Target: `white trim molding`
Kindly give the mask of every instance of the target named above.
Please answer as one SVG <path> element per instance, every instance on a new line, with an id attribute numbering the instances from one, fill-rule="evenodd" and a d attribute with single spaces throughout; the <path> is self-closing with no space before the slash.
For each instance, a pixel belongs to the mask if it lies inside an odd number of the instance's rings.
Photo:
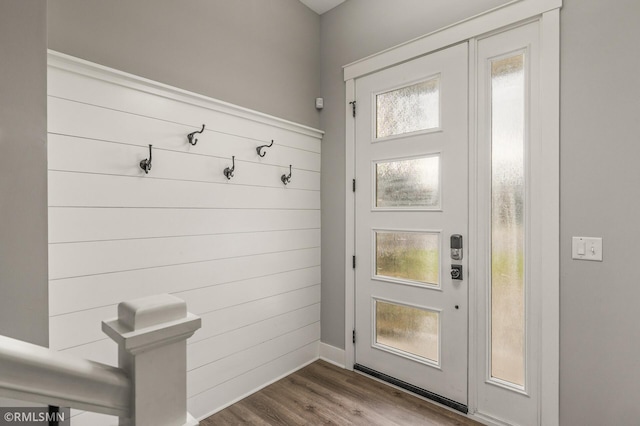
<path id="1" fill-rule="evenodd" d="M 91 62 L 55 51 L 48 49 L 48 66 L 88 77 L 159 96 L 242 118 L 321 139 L 324 132 L 320 130 L 256 111 L 193 92 L 185 90 Z"/>
<path id="2" fill-rule="evenodd" d="M 539 137 L 542 143 L 537 155 L 544 160 L 544 177 L 537 184 L 540 205 L 544 207 L 540 213 L 542 234 L 538 239 L 541 254 L 535 265 L 540 271 L 541 280 L 539 323 L 540 338 L 539 343 L 540 364 L 539 385 L 536 390 L 539 403 L 537 425 L 555 426 L 559 424 L 559 155 L 559 59 L 559 14 L 563 0 L 516 0 L 344 66 L 346 112 L 345 155 L 346 164 L 345 227 L 345 247 L 347 259 L 345 270 L 345 368 L 352 369 L 355 362 L 355 351 L 352 338 L 355 322 L 355 276 L 350 257 L 355 253 L 355 198 L 351 187 L 355 172 L 355 121 L 348 103 L 356 99 L 356 79 L 462 42 L 469 42 L 470 49 L 469 88 L 469 177 L 470 181 L 469 270 L 477 269 L 478 262 L 485 262 L 477 253 L 479 247 L 477 232 L 482 225 L 475 220 L 478 210 L 477 180 L 478 172 L 477 131 L 476 42 L 490 34 L 538 21 L 540 30 L 540 80 Z M 485 424 L 504 424 L 478 412 L 477 382 L 484 380 L 484 373 L 477 370 L 478 332 L 474 325 L 478 312 L 477 302 L 482 301 L 475 288 L 477 277 L 470 276 L 469 289 L 469 357 L 469 416 Z"/>
<path id="3" fill-rule="evenodd" d="M 560 96 L 560 9 L 556 8 L 543 14 L 541 21 L 541 50 L 540 77 L 542 89 L 540 93 L 541 114 L 540 112 L 542 146 L 540 156 L 545 160 L 544 171 L 541 177 L 540 186 L 543 198 L 542 203 L 544 210 L 541 214 L 544 219 L 541 246 L 543 247 L 541 263 L 542 267 L 541 276 L 542 281 L 541 332 L 542 336 L 540 351 L 541 355 L 540 366 L 541 370 L 540 397 L 541 410 L 540 424 L 554 426 L 559 424 L 559 357 L 560 337 L 559 333 L 560 315 L 559 293 L 560 281 L 559 249 L 560 227 Z"/>
<path id="4" fill-rule="evenodd" d="M 345 206 L 345 254 L 347 258 L 345 263 L 345 365 L 347 369 L 352 370 L 355 362 L 355 347 L 353 341 L 353 335 L 355 328 L 355 270 L 352 266 L 351 256 L 355 256 L 355 141 L 355 122 L 350 108 L 346 108 L 345 117 L 346 134 L 345 147 L 345 161 L 346 167 L 345 180 L 346 195 Z M 355 102 L 355 81 L 351 79 L 346 82 L 346 96 L 347 102 Z"/>
<path id="5" fill-rule="evenodd" d="M 341 349 L 325 343 L 321 342 L 319 344 L 319 359 L 323 360 L 339 367 L 345 368 L 345 350 Z"/>
<path id="6" fill-rule="evenodd" d="M 483 34 L 526 20 L 551 10 L 558 9 L 562 6 L 562 0 L 515 0 L 464 20 L 364 58 L 344 66 L 344 80 L 348 81 L 417 57 L 476 37 Z"/>

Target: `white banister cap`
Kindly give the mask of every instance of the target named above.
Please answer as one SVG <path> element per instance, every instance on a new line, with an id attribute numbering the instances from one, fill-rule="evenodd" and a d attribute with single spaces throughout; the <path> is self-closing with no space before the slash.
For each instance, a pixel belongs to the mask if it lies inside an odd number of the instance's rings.
<path id="1" fill-rule="evenodd" d="M 184 301 L 174 296 L 167 294 L 161 294 L 123 302 L 118 305 L 118 317 L 102 322 L 102 330 L 122 348 L 133 354 L 142 352 L 178 341 L 188 339 L 195 331 L 201 327 L 201 318 L 188 312 Z"/>
<path id="2" fill-rule="evenodd" d="M 182 319 L 187 317 L 187 309 L 186 304 L 183 300 L 169 294 L 160 294 L 122 302 L 118 306 L 118 321 L 125 327 L 133 331 Z"/>

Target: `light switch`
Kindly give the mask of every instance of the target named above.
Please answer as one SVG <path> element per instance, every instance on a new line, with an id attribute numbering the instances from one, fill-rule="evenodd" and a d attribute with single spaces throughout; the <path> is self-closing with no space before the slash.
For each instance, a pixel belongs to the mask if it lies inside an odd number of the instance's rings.
<path id="1" fill-rule="evenodd" d="M 573 237 L 572 242 L 572 258 L 578 260 L 601 261 L 603 260 L 602 253 L 602 238 L 588 237 Z"/>

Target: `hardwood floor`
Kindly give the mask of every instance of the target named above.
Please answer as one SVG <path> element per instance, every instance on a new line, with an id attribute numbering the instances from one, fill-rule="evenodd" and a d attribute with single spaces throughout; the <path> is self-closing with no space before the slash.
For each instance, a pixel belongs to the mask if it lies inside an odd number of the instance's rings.
<path id="1" fill-rule="evenodd" d="M 445 426 L 456 425 L 463 426 L 480 424 L 414 396 L 353 372 L 345 370 L 320 360 L 294 373 L 202 421 L 200 426 L 237 425 L 367 425 L 430 425 Z"/>

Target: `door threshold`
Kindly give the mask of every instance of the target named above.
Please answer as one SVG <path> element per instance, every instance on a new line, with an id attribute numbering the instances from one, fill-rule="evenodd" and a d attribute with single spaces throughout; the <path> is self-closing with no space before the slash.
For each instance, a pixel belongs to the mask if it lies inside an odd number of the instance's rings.
<path id="1" fill-rule="evenodd" d="M 464 414 L 468 414 L 468 406 L 429 391 L 413 385 L 393 377 L 359 364 L 355 364 L 353 368 L 357 371 L 364 373 L 375 378 L 399 387 L 405 390 L 441 404 L 460 412 Z"/>

